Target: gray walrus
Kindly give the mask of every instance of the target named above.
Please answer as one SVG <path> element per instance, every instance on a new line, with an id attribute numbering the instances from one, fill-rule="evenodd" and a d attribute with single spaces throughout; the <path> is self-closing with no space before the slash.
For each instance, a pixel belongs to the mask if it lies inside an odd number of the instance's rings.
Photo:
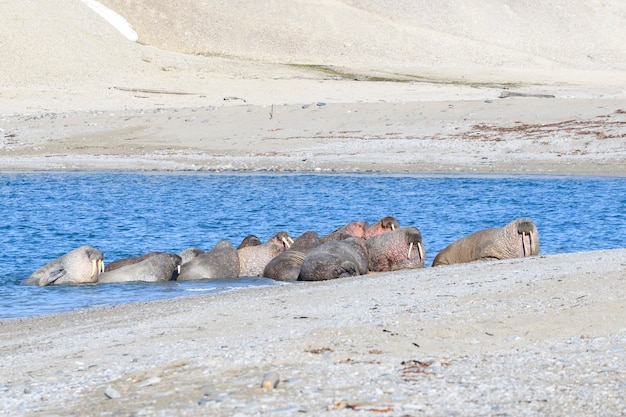
<path id="1" fill-rule="evenodd" d="M 297 281 L 301 265 L 307 253 L 314 248 L 320 245 L 321 241 L 317 233 L 313 231 L 308 231 L 297 237 L 289 248 L 275 257 L 268 263 L 264 269 L 263 276 L 269 278 L 279 281 Z"/>
<path id="2" fill-rule="evenodd" d="M 157 252 L 138 262 L 133 264 L 129 264 L 113 270 L 103 273 L 98 276 L 98 283 L 142 282 L 153 282 L 168 281 L 175 278 L 179 267 L 182 261 L 181 257 L 175 254 L 162 252 Z"/>
<path id="3" fill-rule="evenodd" d="M 265 266 L 276 256 L 288 248 L 293 242 L 288 233 L 283 231 L 277 233 L 264 244 L 253 246 L 249 246 L 237 249 L 237 253 L 239 260 L 239 277 L 262 277 Z"/>
<path id="4" fill-rule="evenodd" d="M 108 272 L 128 265 L 132 265 L 140 262 L 156 254 L 161 252 L 149 252 L 149 253 L 135 257 L 122 258 L 105 265 L 104 272 Z"/>
<path id="5" fill-rule="evenodd" d="M 203 249 L 194 247 L 189 247 L 179 252 L 178 254 L 181 258 L 182 265 L 188 262 L 197 256 L 205 252 Z"/>
<path id="6" fill-rule="evenodd" d="M 239 274 L 239 260 L 236 249 L 230 241 L 226 240 L 221 240 L 210 250 L 195 257 L 181 266 L 177 281 L 184 281 L 223 278 L 236 278 Z"/>
<path id="7" fill-rule="evenodd" d="M 311 250 L 303 260 L 298 278 L 299 281 L 319 281 L 366 274 L 368 270 L 368 257 L 365 239 L 357 237 L 350 237 L 342 240 L 329 241 L 322 244 Z"/>
<path id="8" fill-rule="evenodd" d="M 431 266 L 446 265 L 470 262 L 478 260 L 517 258 L 537 255 L 539 251 L 539 238 L 537 228 L 531 219 L 519 218 L 502 227 L 481 230 L 455 241 L 438 253 Z"/>
<path id="9" fill-rule="evenodd" d="M 99 274 L 103 271 L 104 265 L 104 256 L 103 252 L 90 246 L 85 245 L 71 251 L 48 263 L 37 270 L 23 282 L 27 285 L 36 285 L 40 286 L 53 285 L 96 283 Z"/>
<path id="10" fill-rule="evenodd" d="M 205 253 L 203 249 L 192 247 L 185 249 L 177 254 L 181 256 L 183 265 L 199 255 Z M 257 236 L 253 235 L 247 235 L 242 241 L 237 248 L 238 249 L 245 247 L 252 246 L 256 246 L 261 244 L 260 240 Z M 215 246 L 219 245 L 219 241 L 217 245 Z"/>
<path id="11" fill-rule="evenodd" d="M 403 227 L 397 229 L 376 235 L 366 240 L 369 264 L 369 270 L 373 272 L 380 272 L 393 271 L 403 269 L 408 269 L 423 268 L 425 260 L 425 252 L 421 233 L 416 227 Z"/>

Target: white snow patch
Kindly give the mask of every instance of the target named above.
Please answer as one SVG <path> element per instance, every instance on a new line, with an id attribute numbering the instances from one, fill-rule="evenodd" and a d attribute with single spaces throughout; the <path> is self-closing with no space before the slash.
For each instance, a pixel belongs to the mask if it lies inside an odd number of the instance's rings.
<path id="1" fill-rule="evenodd" d="M 129 40 L 135 42 L 138 40 L 138 35 L 131 26 L 122 16 L 95 0 L 82 0 L 84 4 L 88 6 L 112 25 L 124 36 Z"/>

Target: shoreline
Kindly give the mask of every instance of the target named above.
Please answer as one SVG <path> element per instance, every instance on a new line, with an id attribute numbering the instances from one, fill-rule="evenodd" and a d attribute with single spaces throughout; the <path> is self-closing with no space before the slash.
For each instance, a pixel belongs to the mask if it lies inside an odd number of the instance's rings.
<path id="1" fill-rule="evenodd" d="M 70 175 L 90 173 L 95 173 L 122 175 L 134 174 L 149 175 L 204 175 L 227 176 L 296 176 L 300 175 L 321 176 L 375 176 L 398 177 L 433 178 L 457 178 L 461 177 L 468 178 L 541 178 L 560 179 L 583 178 L 614 179 L 621 179 L 625 175 L 608 173 L 594 174 L 565 173 L 561 174 L 547 173 L 513 173 L 481 172 L 412 172 L 406 171 L 402 172 L 388 171 L 338 171 L 334 170 L 322 171 L 274 171 L 259 169 L 225 171 L 217 170 L 213 171 L 205 170 L 201 171 L 195 170 L 161 170 L 155 169 L 151 170 L 85 169 L 59 170 L 0 170 L 0 175 L 23 174 L 37 174 Z"/>

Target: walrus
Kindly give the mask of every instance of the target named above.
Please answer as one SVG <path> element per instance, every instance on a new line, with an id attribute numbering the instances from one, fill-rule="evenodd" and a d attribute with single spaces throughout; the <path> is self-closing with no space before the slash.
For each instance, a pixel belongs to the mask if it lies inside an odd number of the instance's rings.
<path id="1" fill-rule="evenodd" d="M 24 284 L 42 286 L 52 285 L 97 283 L 98 275 L 104 270 L 104 255 L 102 251 L 87 245 L 84 245 L 69 252 L 48 263 L 37 270 L 24 281 Z"/>
<path id="2" fill-rule="evenodd" d="M 236 278 L 239 274 L 239 260 L 236 249 L 230 241 L 226 240 L 221 240 L 210 250 L 195 257 L 182 265 L 177 280 L 184 281 L 223 278 Z"/>
<path id="3" fill-rule="evenodd" d="M 425 254 L 421 232 L 415 227 L 404 227 L 376 235 L 366 240 L 366 244 L 368 252 L 369 268 L 370 272 L 380 272 L 393 271 L 403 269 L 409 269 L 422 268 L 425 261 Z"/>
<path id="4" fill-rule="evenodd" d="M 369 239 L 382 233 L 396 230 L 400 227 L 397 221 L 394 217 L 390 216 L 385 216 L 375 223 L 366 228 L 364 238 Z"/>
<path id="5" fill-rule="evenodd" d="M 246 247 L 254 246 L 258 246 L 261 245 L 261 240 L 255 235 L 247 235 L 242 241 L 236 249 L 240 249 Z"/>
<path id="6" fill-rule="evenodd" d="M 197 256 L 206 252 L 203 249 L 194 247 L 189 247 L 179 252 L 178 254 L 181 258 L 182 265 L 188 262 Z"/>
<path id="7" fill-rule="evenodd" d="M 329 233 L 321 238 L 322 243 L 334 240 L 342 240 L 346 234 L 356 237 L 362 237 L 360 238 L 368 239 L 376 235 L 399 228 L 399 225 L 395 218 L 391 216 L 386 216 L 371 225 L 366 221 L 362 220 L 351 222 Z"/>
<path id="8" fill-rule="evenodd" d="M 364 238 L 367 230 L 370 227 L 368 222 L 364 220 L 357 221 L 351 222 L 329 233 L 321 238 L 321 242 L 323 243 L 331 241 L 341 240 L 345 239 L 346 235 L 357 237 Z"/>
<path id="9" fill-rule="evenodd" d="M 282 231 L 277 233 L 265 243 L 257 246 L 248 246 L 237 250 L 240 268 L 238 277 L 261 277 L 267 264 L 276 256 L 280 253 L 289 248 L 293 241 L 287 232 Z"/>
<path id="10" fill-rule="evenodd" d="M 128 265 L 132 265 L 140 262 L 161 252 L 151 252 L 135 257 L 122 258 L 105 265 L 104 272 L 108 272 Z"/>
<path id="11" fill-rule="evenodd" d="M 368 270 L 368 257 L 365 239 L 357 237 L 351 237 L 341 240 L 328 241 L 311 250 L 303 260 L 298 278 L 298 281 L 319 281 L 366 274 Z"/>
<path id="12" fill-rule="evenodd" d="M 263 276 L 269 278 L 279 281 L 297 281 L 301 265 L 308 252 L 322 243 L 317 233 L 313 231 L 307 231 L 295 239 L 293 244 L 286 250 L 276 256 L 268 263 L 264 269 Z"/>
<path id="13" fill-rule="evenodd" d="M 452 243 L 437 254 L 431 266 L 447 265 L 482 260 L 504 259 L 524 257 L 537 255 L 539 251 L 539 240 L 538 231 L 532 220 L 527 218 L 519 218 L 502 227 L 481 230 L 464 237 Z"/>
<path id="14" fill-rule="evenodd" d="M 181 257 L 175 254 L 163 252 L 156 252 L 137 263 L 129 264 L 113 270 L 100 274 L 97 278 L 97 283 L 143 282 L 152 282 L 169 281 L 175 278 L 182 261 Z"/>

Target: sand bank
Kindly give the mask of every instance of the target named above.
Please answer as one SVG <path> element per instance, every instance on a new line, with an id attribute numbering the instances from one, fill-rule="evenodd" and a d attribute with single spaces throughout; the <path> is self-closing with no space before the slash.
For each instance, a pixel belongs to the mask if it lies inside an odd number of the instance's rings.
<path id="1" fill-rule="evenodd" d="M 322 95 L 303 103 L 206 105 L 195 107 L 119 108 L 114 109 L 3 115 L 4 146 L 0 150 L 0 170 L 175 170 L 207 171 L 254 170 L 308 172 L 343 172 L 472 173 L 626 175 L 626 100 L 617 99 L 577 98 L 497 98 L 500 90 L 481 90 L 481 100 L 402 101 L 358 103 L 354 99 L 345 102 Z"/>
<path id="2" fill-rule="evenodd" d="M 60 6 L 55 1 L 5 4 L 7 20 L 1 29 L 4 37 L 0 70 L 0 170 L 32 170 L 101 169 L 452 172 L 624 175 L 626 163 L 626 82 L 624 25 L 626 10 L 618 1 L 592 8 L 584 1 L 550 3 L 527 8 L 505 3 L 485 9 L 479 1 L 462 7 L 445 1 L 435 8 L 428 2 L 391 2 L 383 8 L 371 1 L 341 1 L 291 7 L 244 2 L 236 7 L 229 3 L 198 0 L 168 3 L 107 1 L 102 2 L 125 18 L 138 34 L 139 42 L 130 41 L 106 20 L 78 0 Z"/>

